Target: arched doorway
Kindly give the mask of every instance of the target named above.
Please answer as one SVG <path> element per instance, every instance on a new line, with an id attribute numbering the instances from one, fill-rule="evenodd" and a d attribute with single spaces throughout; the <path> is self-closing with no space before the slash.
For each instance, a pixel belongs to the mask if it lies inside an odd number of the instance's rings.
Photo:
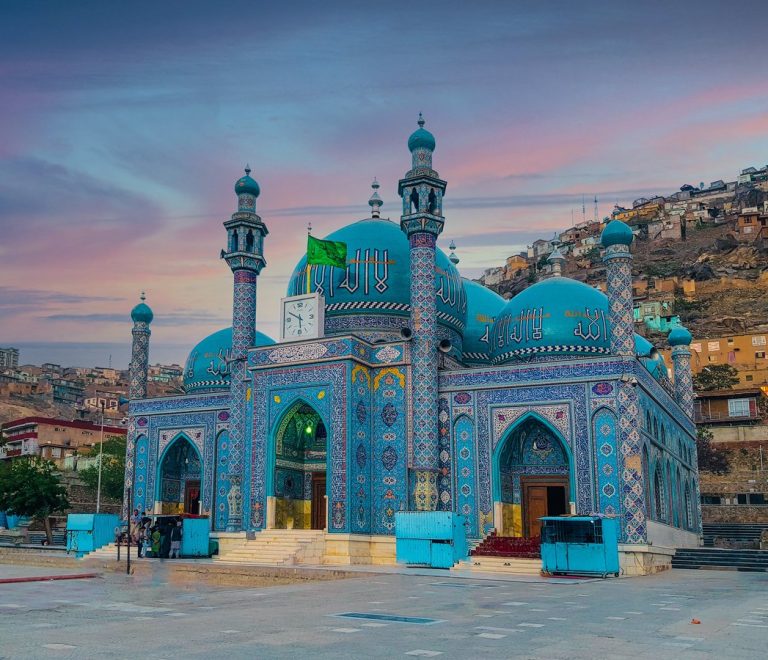
<path id="1" fill-rule="evenodd" d="M 327 485 L 326 476 L 327 454 L 327 429 L 318 412 L 307 403 L 299 401 L 287 411 L 278 427 L 275 439 L 275 455 L 273 489 L 275 498 L 274 527 L 280 529 L 325 529 L 327 525 Z"/>
<path id="2" fill-rule="evenodd" d="M 200 514 L 201 496 L 202 463 L 200 455 L 192 443 L 185 436 L 180 436 L 171 443 L 165 452 L 160 465 L 160 472 L 158 502 L 160 512 L 164 514 L 174 514 L 183 513 Z"/>
<path id="3" fill-rule="evenodd" d="M 497 449 L 494 474 L 495 525 L 499 535 L 531 538 L 540 537 L 540 517 L 560 515 L 568 512 L 571 489 L 569 452 L 560 438 L 551 428 L 535 417 L 528 417 L 511 430 Z"/>

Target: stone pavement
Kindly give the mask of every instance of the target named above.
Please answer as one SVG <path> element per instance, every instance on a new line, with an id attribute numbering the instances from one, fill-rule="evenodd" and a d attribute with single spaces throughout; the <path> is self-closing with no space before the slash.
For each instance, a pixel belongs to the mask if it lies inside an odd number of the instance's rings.
<path id="1" fill-rule="evenodd" d="M 687 658 L 765 658 L 768 636 L 768 576 L 732 572 L 674 571 L 643 578 L 568 582 L 479 580 L 456 578 L 446 571 L 421 571 L 417 574 L 369 574 L 350 579 L 250 588 L 167 584 L 155 572 L 150 576 L 107 574 L 102 579 L 0 585 L 0 658 L 125 658 L 131 656 L 160 658 L 384 658 L 405 657 L 478 658 Z"/>

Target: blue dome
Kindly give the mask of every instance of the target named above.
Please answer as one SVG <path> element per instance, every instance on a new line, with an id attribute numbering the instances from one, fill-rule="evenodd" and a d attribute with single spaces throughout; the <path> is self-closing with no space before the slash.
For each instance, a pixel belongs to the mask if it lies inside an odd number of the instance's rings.
<path id="1" fill-rule="evenodd" d="M 433 134 L 425 129 L 420 127 L 412 133 L 408 140 L 408 147 L 411 152 L 417 149 L 422 148 L 434 151 L 436 144 Z"/>
<path id="2" fill-rule="evenodd" d="M 232 327 L 217 331 L 205 338 L 196 345 L 189 354 L 185 365 L 183 378 L 185 391 L 189 393 L 229 389 L 230 380 L 228 360 L 231 354 L 232 342 Z M 255 341 L 255 346 L 266 346 L 276 343 L 271 338 L 257 331 Z"/>
<path id="3" fill-rule="evenodd" d="M 260 188 L 258 183 L 254 179 L 250 177 L 250 169 L 246 168 L 245 175 L 236 181 L 234 188 L 235 193 L 239 195 L 240 194 L 247 193 L 257 197 L 260 195 Z"/>
<path id="4" fill-rule="evenodd" d="M 143 322 L 149 324 L 152 322 L 154 316 L 150 307 L 142 301 L 131 310 L 131 319 L 135 322 Z"/>
<path id="5" fill-rule="evenodd" d="M 410 255 L 408 239 L 397 224 L 389 220 L 378 218 L 359 220 L 328 235 L 326 239 L 347 243 L 347 270 L 327 266 L 312 266 L 310 290 L 324 293 L 326 304 L 326 330 L 329 334 L 355 330 L 378 331 L 396 331 L 407 324 L 410 313 Z M 437 323 L 460 334 L 465 330 L 467 304 L 464 288 L 458 271 L 441 249 L 436 250 Z M 295 267 L 287 289 L 288 296 L 306 293 L 306 255 Z M 334 327 L 333 317 L 339 319 Z"/>
<path id="6" fill-rule="evenodd" d="M 463 279 L 467 302 L 467 320 L 463 343 L 463 357 L 465 362 L 469 364 L 486 364 L 490 362 L 491 346 L 491 330 L 494 320 L 505 306 L 506 301 L 493 291 L 478 283 L 467 279 Z"/>
<path id="7" fill-rule="evenodd" d="M 673 327 L 668 336 L 668 343 L 672 346 L 689 346 L 693 337 L 686 327 L 679 325 L 674 327 Z"/>
<path id="8" fill-rule="evenodd" d="M 625 223 L 619 220 L 612 220 L 604 229 L 601 236 L 601 243 L 603 247 L 607 247 L 618 244 L 625 245 L 631 245 L 634 236 L 630 227 Z"/>
<path id="9" fill-rule="evenodd" d="M 503 363 L 512 358 L 544 354 L 560 355 L 582 353 L 594 354 L 609 353 L 610 345 L 610 329 L 608 317 L 608 302 L 606 296 L 598 290 L 575 280 L 563 277 L 553 277 L 529 287 L 510 300 L 497 318 L 492 331 L 492 356 L 494 363 Z"/>
<path id="10" fill-rule="evenodd" d="M 655 346 L 648 340 L 639 334 L 634 334 L 635 344 L 635 351 L 636 355 L 640 361 L 654 378 L 658 380 L 663 377 L 667 377 L 667 369 L 663 357 L 660 353 L 656 352 L 655 357 L 651 357 L 651 353 L 655 350 Z"/>

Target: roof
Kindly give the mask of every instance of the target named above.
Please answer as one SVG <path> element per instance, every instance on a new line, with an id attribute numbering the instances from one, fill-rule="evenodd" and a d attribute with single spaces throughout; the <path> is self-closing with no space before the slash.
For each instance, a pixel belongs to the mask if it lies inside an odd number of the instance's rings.
<path id="1" fill-rule="evenodd" d="M 756 388 L 745 388 L 733 389 L 719 390 L 697 391 L 695 394 L 696 398 L 704 399 L 705 398 L 742 398 L 746 396 L 753 396 L 760 397 L 763 393 L 760 387 Z"/>
<path id="2" fill-rule="evenodd" d="M 72 421 L 53 418 L 35 416 L 31 416 L 5 422 L 2 426 L 3 431 L 8 431 L 20 427 L 34 425 L 41 425 L 60 426 L 85 430 L 95 430 L 100 431 L 102 425 L 86 421 Z M 126 434 L 127 430 L 125 427 L 119 427 L 104 425 L 104 432 Z"/>

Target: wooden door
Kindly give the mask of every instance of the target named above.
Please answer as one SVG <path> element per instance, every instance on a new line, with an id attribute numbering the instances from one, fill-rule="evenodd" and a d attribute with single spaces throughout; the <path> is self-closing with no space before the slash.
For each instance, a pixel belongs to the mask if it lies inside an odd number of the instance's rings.
<path id="1" fill-rule="evenodd" d="M 323 473 L 313 473 L 312 478 L 312 501 L 311 528 L 315 530 L 321 530 L 325 529 L 326 525 L 327 505 L 326 507 L 326 475 Z"/>
<path id="2" fill-rule="evenodd" d="M 199 514 L 200 486 L 200 480 L 189 480 L 185 482 L 184 505 L 184 513 Z"/>
<path id="3" fill-rule="evenodd" d="M 526 535 L 528 538 L 540 536 L 541 532 L 541 523 L 539 518 L 547 515 L 548 511 L 547 503 L 548 493 L 548 488 L 544 485 L 528 485 L 525 492 L 526 496 Z"/>

